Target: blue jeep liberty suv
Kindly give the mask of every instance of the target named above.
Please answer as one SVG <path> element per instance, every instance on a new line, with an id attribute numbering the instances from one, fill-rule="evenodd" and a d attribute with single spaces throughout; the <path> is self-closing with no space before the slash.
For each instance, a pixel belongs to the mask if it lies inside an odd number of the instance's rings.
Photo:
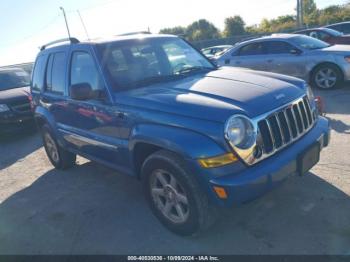
<path id="1" fill-rule="evenodd" d="M 77 154 L 106 165 L 120 172 L 137 177 L 143 183 L 146 197 L 155 216 L 170 230 L 181 235 L 191 235 L 199 233 L 213 223 L 218 207 L 228 207 L 252 200 L 278 185 L 290 175 L 307 173 L 319 160 L 321 149 L 329 144 L 330 132 L 328 120 L 318 115 L 311 89 L 304 81 L 284 75 L 226 67 L 218 68 L 199 52 L 183 39 L 169 35 L 136 34 L 85 42 L 80 42 L 74 38 L 56 41 L 42 47 L 36 59 L 31 88 L 36 121 L 42 133 L 45 150 L 52 164 L 60 170 L 74 166 Z"/>

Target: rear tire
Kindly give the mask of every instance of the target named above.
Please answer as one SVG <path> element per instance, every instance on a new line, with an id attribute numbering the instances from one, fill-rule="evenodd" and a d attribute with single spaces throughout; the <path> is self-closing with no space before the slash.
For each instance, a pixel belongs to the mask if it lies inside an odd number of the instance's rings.
<path id="1" fill-rule="evenodd" d="M 312 73 L 311 76 L 311 84 L 319 89 L 324 90 L 329 90 L 337 88 L 341 86 L 343 82 L 343 75 L 341 71 L 336 65 L 328 64 L 318 66 Z"/>
<path id="2" fill-rule="evenodd" d="M 197 180 L 191 175 L 184 162 L 178 155 L 168 151 L 162 150 L 153 154 L 146 159 L 142 167 L 142 175 L 145 194 L 151 209 L 154 214 L 166 228 L 178 235 L 185 236 L 189 236 L 196 235 L 205 230 L 214 222 L 217 214 L 216 209 L 210 204 L 207 196 L 202 190 Z"/>
<path id="3" fill-rule="evenodd" d="M 67 169 L 75 165 L 76 161 L 76 155 L 66 150 L 59 145 L 53 133 L 48 125 L 44 125 L 41 129 L 42 133 L 43 142 L 46 153 L 49 159 L 53 166 L 57 169 Z"/>

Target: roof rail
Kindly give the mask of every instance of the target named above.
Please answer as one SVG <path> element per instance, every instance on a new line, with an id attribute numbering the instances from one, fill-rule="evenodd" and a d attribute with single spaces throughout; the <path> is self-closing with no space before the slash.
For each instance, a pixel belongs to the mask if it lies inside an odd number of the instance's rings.
<path id="1" fill-rule="evenodd" d="M 119 36 L 127 36 L 131 35 L 144 34 L 152 34 L 150 32 L 146 31 L 140 31 L 136 32 L 133 32 L 116 35 Z"/>
<path id="2" fill-rule="evenodd" d="M 40 47 L 40 49 L 41 51 L 46 49 L 49 46 L 60 43 L 66 42 L 70 42 L 72 44 L 76 44 L 80 42 L 77 38 L 72 38 L 73 37 L 69 38 L 65 38 L 50 42 Z"/>

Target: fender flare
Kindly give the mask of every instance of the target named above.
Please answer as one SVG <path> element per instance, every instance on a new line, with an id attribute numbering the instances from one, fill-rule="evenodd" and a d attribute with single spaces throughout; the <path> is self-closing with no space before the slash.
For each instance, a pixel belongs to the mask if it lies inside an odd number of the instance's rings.
<path id="1" fill-rule="evenodd" d="M 190 130 L 178 127 L 153 124 L 141 124 L 134 127 L 130 135 L 129 150 L 133 154 L 135 146 L 139 143 L 144 143 L 159 147 L 163 149 L 171 151 L 178 154 L 187 159 L 192 159 L 205 158 L 224 154 L 227 152 L 223 147 L 218 144 L 211 138 L 200 133 Z"/>
<path id="2" fill-rule="evenodd" d="M 34 118 L 38 126 L 40 126 L 40 124 L 46 124 L 48 125 L 55 136 L 60 146 L 64 146 L 65 144 L 63 137 L 59 134 L 57 125 L 51 113 L 46 109 L 42 107 L 37 107 L 34 112 Z"/>

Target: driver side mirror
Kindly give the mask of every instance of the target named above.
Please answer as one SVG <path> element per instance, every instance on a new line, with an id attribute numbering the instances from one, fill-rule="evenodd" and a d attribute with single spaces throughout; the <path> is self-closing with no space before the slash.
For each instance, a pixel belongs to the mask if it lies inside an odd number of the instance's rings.
<path id="1" fill-rule="evenodd" d="M 95 96 L 91 86 L 89 83 L 76 83 L 78 84 L 71 85 L 70 88 L 70 95 L 72 99 L 77 100 L 83 101 L 93 99 L 95 98 Z"/>

